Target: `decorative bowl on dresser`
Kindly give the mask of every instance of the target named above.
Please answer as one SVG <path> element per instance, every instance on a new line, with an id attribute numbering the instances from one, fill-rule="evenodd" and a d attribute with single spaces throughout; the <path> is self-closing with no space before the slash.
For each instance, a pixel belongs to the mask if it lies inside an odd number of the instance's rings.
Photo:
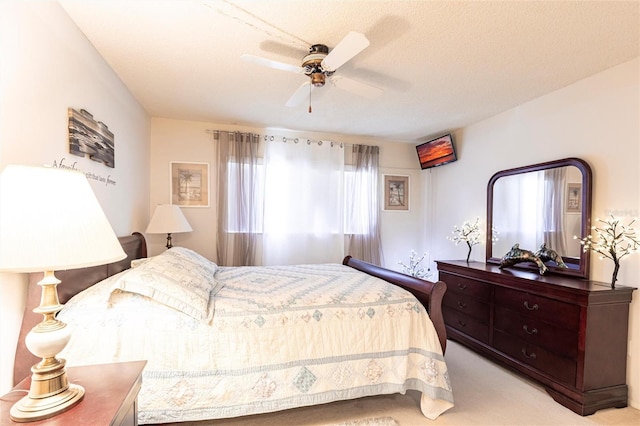
<path id="1" fill-rule="evenodd" d="M 542 384 L 556 401 L 581 415 L 589 415 L 600 409 L 627 406 L 628 393 L 626 378 L 629 306 L 634 288 L 617 286 L 589 280 L 590 257 L 572 236 L 585 237 L 590 231 L 592 174 L 590 166 L 583 160 L 575 157 L 496 172 L 490 179 L 487 188 L 486 262 L 437 261 L 439 278 L 448 285 L 443 302 L 443 313 L 448 337 L 465 345 L 483 355 Z M 499 268 L 501 258 L 514 243 L 526 243 L 530 245 L 523 247 L 534 251 L 543 243 L 557 251 L 567 268 L 547 261 L 549 273 L 541 276 L 535 264 L 521 263 L 505 269 Z M 498 230 L 500 241 L 494 244 L 494 230 Z M 541 186 L 531 188 L 531 182 Z"/>

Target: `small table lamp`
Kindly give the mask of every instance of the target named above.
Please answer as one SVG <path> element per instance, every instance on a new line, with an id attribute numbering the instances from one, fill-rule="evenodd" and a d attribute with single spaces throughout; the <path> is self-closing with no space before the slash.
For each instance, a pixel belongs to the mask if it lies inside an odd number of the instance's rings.
<path id="1" fill-rule="evenodd" d="M 171 234 L 174 233 L 190 232 L 193 230 L 178 205 L 168 204 L 161 204 L 156 206 L 156 208 L 147 228 L 146 233 L 156 234 L 159 233 L 167 233 L 167 241 L 166 248 L 168 249 L 172 247 L 172 239 Z"/>
<path id="2" fill-rule="evenodd" d="M 42 314 L 44 319 L 30 331 L 25 340 L 28 349 L 43 360 L 33 366 L 30 390 L 26 396 L 14 404 L 10 411 L 11 419 L 17 422 L 27 422 L 49 418 L 69 409 L 81 401 L 85 391 L 81 386 L 68 383 L 64 360 L 55 357 L 64 348 L 72 335 L 68 326 L 54 317 L 63 308 L 58 299 L 57 286 L 60 282 L 55 276 L 54 271 L 87 267 L 114 262 L 126 256 L 85 176 L 79 172 L 54 168 L 8 165 L 0 176 L 0 271 L 29 273 L 34 272 L 44 272 L 44 278 L 38 283 L 42 288 L 41 305 L 33 311 Z"/>

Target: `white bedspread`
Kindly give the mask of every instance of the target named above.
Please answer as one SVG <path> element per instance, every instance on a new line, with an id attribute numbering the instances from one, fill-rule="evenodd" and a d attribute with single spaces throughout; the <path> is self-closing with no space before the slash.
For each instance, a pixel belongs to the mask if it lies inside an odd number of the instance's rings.
<path id="1" fill-rule="evenodd" d="M 215 276 L 224 286 L 216 295 L 213 322 L 210 326 L 184 314 L 135 294 L 120 292 L 110 294 L 114 282 L 126 271 L 92 287 L 68 302 L 59 317 L 73 327 L 73 337 L 62 355 L 70 366 L 147 359 L 139 398 L 139 420 L 141 424 L 234 417 L 380 394 L 403 393 L 410 388 L 422 392 L 421 409 L 426 417 L 433 419 L 454 405 L 446 366 L 433 325 L 421 304 L 409 292 L 343 265 L 331 264 L 275 267 L 221 267 Z"/>

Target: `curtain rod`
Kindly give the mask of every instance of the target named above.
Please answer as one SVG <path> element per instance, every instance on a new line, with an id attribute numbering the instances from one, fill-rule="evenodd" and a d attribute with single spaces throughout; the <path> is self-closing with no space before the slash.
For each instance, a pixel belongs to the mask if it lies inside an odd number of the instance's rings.
<path id="1" fill-rule="evenodd" d="M 265 142 L 270 141 L 281 141 L 285 143 L 290 142 L 296 143 L 301 142 L 305 142 L 309 145 L 312 143 L 316 144 L 321 145 L 326 142 L 330 144 L 330 146 L 338 145 L 342 148 L 343 147 L 349 147 L 354 145 L 346 143 L 320 139 L 300 138 L 295 138 L 276 135 L 269 135 L 265 134 L 264 136 L 254 133 L 250 133 L 262 138 Z M 247 132 L 235 131 L 230 131 L 206 129 L 205 132 L 213 134 L 222 132 L 229 133 L 245 133 Z"/>
<path id="2" fill-rule="evenodd" d="M 341 142 L 337 142 L 329 140 L 324 140 L 320 139 L 318 140 L 306 138 L 294 138 L 281 136 L 267 135 L 263 136 L 264 141 L 281 141 L 285 143 L 294 142 L 292 143 L 306 142 L 308 146 L 313 143 L 321 146 L 324 142 L 329 143 L 332 148 L 334 145 L 339 146 L 342 148 L 346 146 L 352 146 Z"/>
<path id="3" fill-rule="evenodd" d="M 254 135 L 260 137 L 260 135 L 256 133 L 247 132 L 237 131 L 216 130 L 211 129 L 207 129 L 206 128 L 205 133 L 213 134 L 218 133 L 226 133 L 230 134 L 235 133 L 244 133 Z"/>

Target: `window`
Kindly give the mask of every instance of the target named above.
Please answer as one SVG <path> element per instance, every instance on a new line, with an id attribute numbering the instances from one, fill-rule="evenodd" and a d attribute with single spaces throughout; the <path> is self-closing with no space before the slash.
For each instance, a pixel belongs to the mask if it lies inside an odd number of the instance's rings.
<path id="1" fill-rule="evenodd" d="M 256 188 L 253 203 L 258 209 L 258 213 L 252 227 L 246 226 L 242 228 L 239 223 L 248 223 L 249 216 L 246 212 L 242 212 L 242 217 L 239 212 L 233 211 L 233 208 L 228 208 L 226 213 L 228 220 L 228 232 L 235 233 L 251 232 L 251 227 L 254 233 L 262 234 L 263 230 L 264 192 L 264 164 L 259 164 L 258 169 Z M 345 194 L 344 201 L 344 234 L 366 234 L 368 229 L 363 222 L 349 213 L 354 207 L 353 189 L 355 184 L 356 174 L 351 166 L 348 166 L 344 173 Z M 241 191 L 238 183 L 229 178 L 236 175 L 237 169 L 240 165 L 232 162 L 229 166 L 228 178 L 229 206 L 236 206 L 239 200 L 236 198 L 244 194 L 245 199 L 243 200 L 241 205 L 250 205 L 248 197 L 250 193 L 247 182 L 242 182 L 245 186 L 244 191 Z M 373 183 L 369 181 L 365 183 L 369 190 Z"/>

